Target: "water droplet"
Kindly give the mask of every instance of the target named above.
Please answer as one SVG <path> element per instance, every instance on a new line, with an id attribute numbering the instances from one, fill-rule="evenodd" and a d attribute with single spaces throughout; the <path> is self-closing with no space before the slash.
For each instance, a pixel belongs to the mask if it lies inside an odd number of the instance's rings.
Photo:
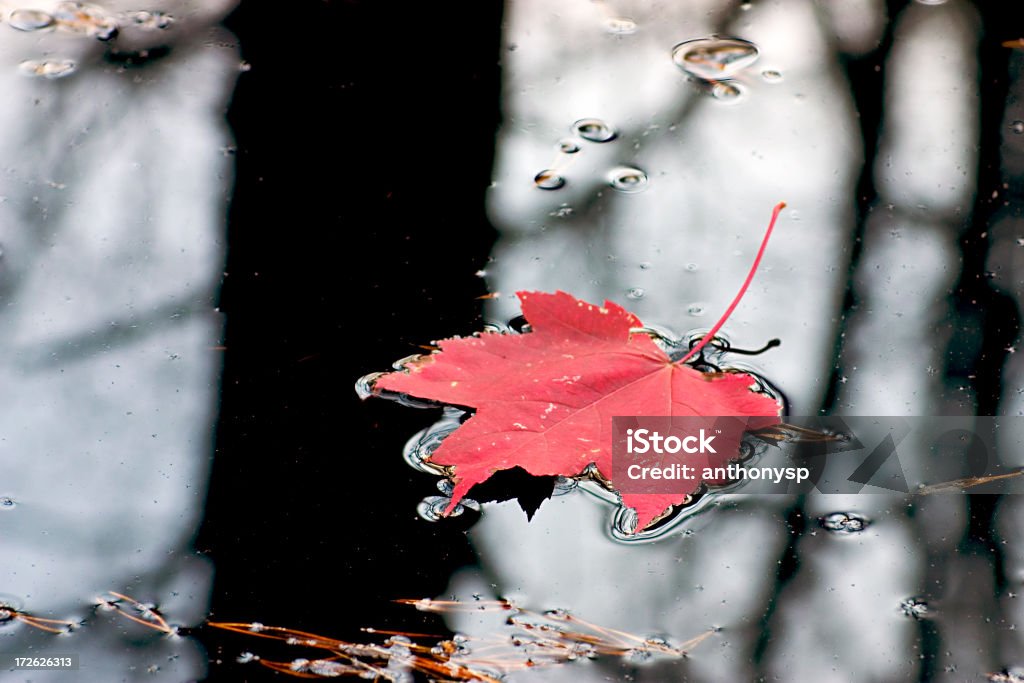
<path id="1" fill-rule="evenodd" d="M 929 617 L 929 607 L 925 601 L 915 598 L 910 598 L 903 601 L 900 605 L 900 609 L 905 616 L 918 620 Z"/>
<path id="2" fill-rule="evenodd" d="M 642 171 L 638 169 L 630 167 L 620 167 L 613 170 L 609 176 L 609 184 L 615 189 L 624 193 L 634 193 L 643 191 L 648 186 L 648 176 Z"/>
<path id="3" fill-rule="evenodd" d="M 687 309 L 687 314 L 694 317 L 700 317 L 706 314 L 706 308 L 705 304 L 699 303 L 691 303 Z"/>
<path id="4" fill-rule="evenodd" d="M 1017 246 L 1021 246 L 1024 247 L 1024 237 L 1017 237 L 1015 241 L 1017 245 Z"/>
<path id="5" fill-rule="evenodd" d="M 697 264 L 692 262 L 685 264 L 685 266 L 684 267 L 686 271 L 691 272 L 696 272 L 699 268 Z"/>
<path id="6" fill-rule="evenodd" d="M 77 66 L 75 62 L 71 60 L 28 60 L 21 63 L 19 67 L 24 74 L 35 77 L 44 77 L 50 79 L 55 79 L 65 77 L 75 72 Z"/>
<path id="7" fill-rule="evenodd" d="M 244 664 L 256 661 L 260 659 L 258 655 L 250 652 L 243 652 L 236 657 L 236 663 Z"/>
<path id="8" fill-rule="evenodd" d="M 634 287 L 630 289 L 626 292 L 626 297 L 630 299 L 637 300 L 643 298 L 645 292 L 643 288 Z"/>
<path id="9" fill-rule="evenodd" d="M 115 37 L 119 28 L 116 20 L 98 7 L 77 2 L 64 2 L 59 4 L 52 15 L 59 29 L 69 32 L 86 35 L 105 42 Z"/>
<path id="10" fill-rule="evenodd" d="M 848 535 L 858 533 L 865 530 L 870 524 L 868 519 L 858 514 L 841 512 L 835 512 L 818 519 L 818 522 L 820 527 L 828 531 L 841 535 Z"/>
<path id="11" fill-rule="evenodd" d="M 728 82 L 717 82 L 712 87 L 711 94 L 715 99 L 726 102 L 733 102 L 738 100 L 743 93 L 739 86 Z"/>
<path id="12" fill-rule="evenodd" d="M 915 0 L 920 4 L 925 5 L 929 5 L 933 6 L 945 4 L 948 0 Z"/>
<path id="13" fill-rule="evenodd" d="M 548 216 L 559 218 L 566 218 L 574 214 L 574 209 L 567 205 L 563 205 L 553 211 L 549 212 Z"/>
<path id="14" fill-rule="evenodd" d="M 637 25 L 635 21 L 628 17 L 613 17 L 605 20 L 605 28 L 609 33 L 621 35 L 626 35 L 634 33 L 637 29 Z"/>
<path id="15" fill-rule="evenodd" d="M 131 19 L 137 27 L 147 30 L 160 30 L 169 28 L 173 24 L 174 19 L 171 15 L 158 11 L 138 11 L 131 14 Z"/>
<path id="16" fill-rule="evenodd" d="M 776 70 L 765 70 L 761 72 L 762 78 L 767 82 L 774 83 L 781 82 L 783 78 L 782 74 Z"/>
<path id="17" fill-rule="evenodd" d="M 574 154 L 580 151 L 580 146 L 576 140 L 567 138 L 559 141 L 556 148 L 560 152 L 564 154 Z"/>
<path id="18" fill-rule="evenodd" d="M 543 190 L 556 190 L 562 188 L 566 183 L 565 178 L 560 175 L 555 171 L 551 169 L 547 169 L 537 174 L 534 179 L 535 186 Z"/>
<path id="19" fill-rule="evenodd" d="M 16 503 L 12 498 L 4 496 L 5 497 L 0 497 L 0 511 L 10 510 L 16 508 Z"/>
<path id="20" fill-rule="evenodd" d="M 25 9 L 13 10 L 8 19 L 8 23 L 13 28 L 22 31 L 33 31 L 48 28 L 54 24 L 54 19 L 52 15 L 42 11 Z"/>
<path id="21" fill-rule="evenodd" d="M 672 51 L 672 60 L 687 73 L 702 80 L 713 81 L 732 77 L 756 61 L 759 55 L 758 47 L 746 40 L 712 37 L 686 41 L 675 46 Z"/>
<path id="22" fill-rule="evenodd" d="M 644 261 L 644 262 L 639 263 L 639 268 L 642 270 L 649 270 L 652 266 L 653 265 L 649 262 Z"/>
<path id="23" fill-rule="evenodd" d="M 588 141 L 600 143 L 608 142 L 614 140 L 617 136 L 617 132 L 602 120 L 598 119 L 583 119 L 576 121 L 573 125 L 573 129 L 578 136 Z"/>
<path id="24" fill-rule="evenodd" d="M 1014 120 L 1010 127 L 1012 132 L 1016 134 L 1020 134 L 1024 133 L 1024 121 L 1018 120 Z"/>

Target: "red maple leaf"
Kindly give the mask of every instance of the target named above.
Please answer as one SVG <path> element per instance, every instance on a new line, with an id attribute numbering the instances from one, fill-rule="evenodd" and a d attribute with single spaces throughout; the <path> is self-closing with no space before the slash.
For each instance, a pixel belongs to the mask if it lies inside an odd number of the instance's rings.
<path id="1" fill-rule="evenodd" d="M 518 466 L 535 475 L 578 475 L 593 463 L 602 476 L 616 486 L 612 476 L 612 417 L 622 416 L 760 416 L 764 419 L 746 421 L 745 428 L 756 429 L 777 423 L 781 405 L 773 398 L 753 390 L 757 381 L 749 375 L 732 371 L 705 373 L 686 364 L 716 334 L 742 298 L 753 277 L 783 204 L 777 205 L 753 266 L 738 294 L 721 319 L 684 358 L 674 362 L 647 334 L 630 332 L 643 325 L 636 316 L 610 301 L 601 306 L 583 302 L 564 292 L 553 293 L 519 292 L 523 313 L 532 331 L 518 335 L 490 333 L 438 342 L 439 350 L 406 363 L 401 370 L 378 377 L 374 387 L 473 409 L 475 413 L 443 441 L 430 458 L 432 463 L 452 467 L 455 485 L 449 512 L 474 485 L 488 479 L 494 472 Z M 639 531 L 700 486 L 699 479 L 689 489 L 670 493 L 622 493 L 623 504 L 636 509 Z M 743 427 L 718 439 L 720 463 L 737 457 Z"/>

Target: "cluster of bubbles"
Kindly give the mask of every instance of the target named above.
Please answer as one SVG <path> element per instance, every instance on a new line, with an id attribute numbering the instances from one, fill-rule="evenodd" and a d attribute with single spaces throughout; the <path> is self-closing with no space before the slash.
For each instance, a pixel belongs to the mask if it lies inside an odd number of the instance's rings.
<path id="1" fill-rule="evenodd" d="M 114 14 L 95 5 L 77 2 L 60 2 L 52 12 L 26 8 L 21 8 L 0 13 L 0 19 L 13 29 L 22 32 L 52 31 L 91 38 L 102 41 L 112 41 L 121 29 L 128 26 L 145 31 L 167 30 L 174 22 L 174 18 L 165 12 L 155 11 L 132 11 Z M 25 75 L 54 79 L 68 76 L 76 70 L 77 64 L 71 59 L 41 59 L 23 61 L 19 68 Z"/>
<path id="2" fill-rule="evenodd" d="M 854 513 L 846 512 L 834 512 L 823 517 L 818 520 L 819 526 L 824 529 L 839 535 L 850 535 L 862 532 L 869 526 L 870 522 L 866 517 Z"/>
<path id="3" fill-rule="evenodd" d="M 909 598 L 900 603 L 900 608 L 903 615 L 918 620 L 926 619 L 929 615 L 929 607 L 926 602 L 918 598 Z"/>
<path id="4" fill-rule="evenodd" d="M 737 101 L 743 93 L 742 87 L 733 80 L 759 59 L 759 51 L 756 45 L 746 40 L 713 36 L 685 41 L 674 46 L 671 52 L 671 59 L 688 77 L 716 100 L 727 102 Z M 552 165 L 534 176 L 534 185 L 539 189 L 550 191 L 561 189 L 568 183 L 563 173 L 566 162 L 565 156 L 581 152 L 581 140 L 597 143 L 611 142 L 618 137 L 617 131 L 601 119 L 589 118 L 576 121 L 572 127 L 575 137 L 561 140 L 555 145 L 559 156 Z M 619 192 L 634 193 L 645 190 L 649 179 L 645 172 L 635 167 L 623 166 L 611 170 L 606 179 L 608 185 Z M 634 20 L 613 16 L 604 23 L 610 32 L 621 34 L 633 33 L 636 29 Z M 781 82 L 783 77 L 780 71 L 768 69 L 761 72 L 762 79 L 769 83 Z"/>
<path id="5" fill-rule="evenodd" d="M 565 186 L 567 181 L 563 173 L 570 157 L 581 152 L 584 142 L 601 144 L 611 142 L 619 138 L 616 129 L 601 119 L 589 118 L 576 121 L 571 128 L 574 137 L 560 139 L 556 145 L 557 157 L 550 167 L 538 172 L 534 178 L 534 184 L 539 190 L 558 190 Z M 635 193 L 646 189 L 648 177 L 642 170 L 628 166 L 621 166 L 613 169 L 608 173 L 607 182 L 613 189 L 626 193 Z"/>

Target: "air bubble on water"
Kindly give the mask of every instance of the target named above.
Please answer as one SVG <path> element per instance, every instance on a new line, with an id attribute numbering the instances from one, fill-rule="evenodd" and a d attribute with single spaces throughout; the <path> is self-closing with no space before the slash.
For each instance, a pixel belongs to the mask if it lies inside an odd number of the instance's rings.
<path id="1" fill-rule="evenodd" d="M 924 619 L 929 616 L 929 608 L 926 602 L 917 598 L 909 598 L 900 603 L 900 609 L 905 616 L 918 620 Z"/>
<path id="2" fill-rule="evenodd" d="M 689 272 L 696 272 L 699 268 L 698 264 L 691 262 L 685 264 L 684 269 Z"/>
<path id="3" fill-rule="evenodd" d="M 639 263 L 639 268 L 642 270 L 648 270 L 650 269 L 652 265 L 650 262 L 645 261 Z"/>
<path id="4" fill-rule="evenodd" d="M 259 656 L 251 652 L 243 652 L 236 657 L 236 663 L 243 664 L 250 663 L 255 661 L 259 661 Z"/>
<path id="5" fill-rule="evenodd" d="M 17 506 L 15 502 L 11 497 L 4 496 L 0 498 L 0 511 L 8 511 L 13 509 Z"/>
<path id="6" fill-rule="evenodd" d="M 626 295 L 627 299 L 636 300 L 643 298 L 645 291 L 643 288 L 635 287 L 627 290 Z"/>
<path id="7" fill-rule="evenodd" d="M 781 82 L 783 78 L 782 74 L 776 70 L 765 70 L 761 72 L 763 80 L 770 83 L 774 83 Z"/>
<path id="8" fill-rule="evenodd" d="M 1017 246 L 1021 246 L 1024 247 L 1024 237 L 1017 237 L 1015 240 Z"/>
<path id="9" fill-rule="evenodd" d="M 580 137 L 590 142 L 603 143 L 613 141 L 617 136 L 617 132 L 605 122 L 599 119 L 590 118 L 576 121 L 573 125 L 574 132 Z"/>
<path id="10" fill-rule="evenodd" d="M 18 9 L 11 12 L 8 18 L 8 22 L 11 27 L 20 31 L 35 31 L 51 27 L 54 23 L 53 16 L 43 11 L 27 9 Z"/>
<path id="11" fill-rule="evenodd" d="M 1016 134 L 1020 134 L 1024 133 L 1024 121 L 1020 120 L 1016 120 L 1012 122 L 1010 127 L 1012 132 Z"/>
<path id="12" fill-rule="evenodd" d="M 636 32 L 637 28 L 637 24 L 632 18 L 626 17 L 609 17 L 604 23 L 606 30 L 610 33 L 620 35 L 628 35 Z"/>
<path id="13" fill-rule="evenodd" d="M 688 74 L 704 81 L 717 81 L 733 77 L 756 61 L 759 55 L 758 48 L 753 43 L 741 39 L 712 36 L 711 37 L 686 41 L 675 46 L 672 51 L 672 58 L 676 65 Z"/>
<path id="14" fill-rule="evenodd" d="M 116 20 L 99 7 L 77 2 L 61 2 L 52 14 L 58 29 L 68 32 L 82 34 L 103 41 L 110 40 L 116 36 L 119 27 Z"/>
<path id="15" fill-rule="evenodd" d="M 723 81 L 714 84 L 711 89 L 711 95 L 717 100 L 725 102 L 734 102 L 740 99 L 742 92 L 739 86 L 729 82 Z"/>
<path id="16" fill-rule="evenodd" d="M 563 154 L 574 154 L 580 151 L 580 146 L 576 140 L 567 138 L 559 141 L 556 146 L 556 149 Z"/>
<path id="17" fill-rule="evenodd" d="M 549 212 L 548 216 L 559 218 L 566 218 L 574 214 L 574 209 L 570 206 L 564 204 L 553 211 Z"/>
<path id="18" fill-rule="evenodd" d="M 443 518 L 446 509 L 451 499 L 445 496 L 427 496 L 417 506 L 417 513 L 424 520 L 432 522 L 436 522 Z"/>
<path id="19" fill-rule="evenodd" d="M 28 60 L 22 62 L 19 67 L 23 74 L 35 77 L 42 77 L 50 79 L 57 79 L 71 75 L 75 71 L 77 66 L 75 62 L 71 60 Z"/>
<path id="20" fill-rule="evenodd" d="M 627 193 L 635 193 L 643 191 L 648 186 L 648 176 L 641 170 L 636 168 L 623 166 L 613 169 L 608 178 L 608 181 L 612 188 L 620 192 Z"/>
<path id="21" fill-rule="evenodd" d="M 170 15 L 164 12 L 158 11 L 138 11 L 131 14 L 130 17 L 135 26 L 147 30 L 161 30 L 169 28 L 174 22 L 174 18 Z"/>
<path id="22" fill-rule="evenodd" d="M 842 512 L 834 512 L 818 519 L 818 523 L 821 528 L 839 535 L 849 535 L 858 533 L 863 531 L 870 525 L 870 521 L 866 517 L 854 513 Z"/>
<path id="23" fill-rule="evenodd" d="M 707 308 L 706 304 L 700 303 L 691 303 L 687 308 L 687 314 L 694 317 L 700 317 L 706 314 Z"/>
<path id="24" fill-rule="evenodd" d="M 538 173 L 534 178 L 534 183 L 537 188 L 544 190 L 556 190 L 565 186 L 566 182 L 565 178 L 552 169 L 547 169 Z"/>

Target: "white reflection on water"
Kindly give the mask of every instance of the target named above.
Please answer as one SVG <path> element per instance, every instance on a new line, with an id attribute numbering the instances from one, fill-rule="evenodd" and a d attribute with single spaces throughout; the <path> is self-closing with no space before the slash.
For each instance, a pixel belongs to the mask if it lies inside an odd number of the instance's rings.
<path id="1" fill-rule="evenodd" d="M 791 413 L 818 411 L 833 368 L 841 362 L 847 374 L 839 388 L 838 414 L 906 415 L 972 412 L 971 395 L 949 405 L 940 401 L 947 337 L 940 332 L 953 314 L 946 300 L 958 272 L 958 237 L 972 211 L 978 162 L 978 18 L 971 3 L 955 0 L 936 6 L 910 4 L 893 20 L 894 44 L 879 64 L 885 75 L 883 130 L 873 171 L 879 200 L 865 226 L 865 243 L 853 285 L 859 304 L 840 360 L 834 356 L 851 253 L 855 183 L 863 161 L 862 139 L 839 57 L 875 48 L 887 23 L 882 2 L 753 2 L 746 11 L 732 3 L 707 0 L 669 9 L 622 1 L 601 6 L 636 23 L 629 35 L 608 33 L 592 3 L 507 3 L 503 60 L 505 115 L 489 199 L 490 217 L 501 233 L 488 274 L 493 291 L 566 289 L 587 300 L 617 299 L 648 321 L 686 331 L 694 301 L 717 318 L 741 283 L 773 203 L 789 201 L 754 285 L 724 331 L 739 347 L 756 348 L 772 336 L 783 339 L 782 347 L 756 359 L 757 367 L 792 400 Z M 602 537 L 608 514 L 583 497 L 569 495 L 546 502 L 530 524 L 512 503 L 488 507 L 471 533 L 484 569 L 455 576 L 452 593 L 496 592 L 538 607 L 569 607 L 594 620 L 642 633 L 669 633 L 685 639 L 712 625 L 725 629 L 682 664 L 689 680 L 869 681 L 914 679 L 927 667 L 932 680 L 956 680 L 1000 669 L 1014 650 L 998 651 L 992 644 L 1015 641 L 997 612 L 990 560 L 960 548 L 967 524 L 965 497 L 932 498 L 911 509 L 905 496 L 818 496 L 801 509 L 806 529 L 794 546 L 799 566 L 785 587 L 774 581 L 791 530 L 783 522 L 784 499 L 723 499 L 723 506 L 700 516 L 692 533 L 641 546 L 614 545 Z M 759 55 L 725 83 L 736 90 L 729 102 L 712 97 L 723 84 L 687 82 L 671 57 L 672 46 L 718 33 L 754 43 Z M 928 617 L 946 654 L 922 664 L 923 623 L 900 612 L 901 603 L 925 592 L 940 597 Z M 552 161 L 552 145 L 572 132 L 573 121 L 590 118 L 605 122 L 618 136 L 599 145 L 581 139 L 578 152 Z M 813 520 L 842 510 L 873 520 L 867 529 L 841 537 L 818 527 Z M 640 193 L 616 193 L 606 185 L 611 168 L 642 168 L 648 181 Z M 602 680 L 616 669 L 568 667 L 545 674 L 544 680 Z M 565 185 L 543 193 L 532 182 L 542 168 L 558 173 Z M 516 312 L 513 298 L 500 298 L 490 313 L 507 318 Z M 1020 584 L 1018 537 L 1006 555 Z M 638 670 L 636 680 L 662 680 L 664 673 Z M 1008 508 L 1001 519 L 1010 529 L 1020 510 Z M 458 629 L 478 628 L 465 617 L 452 624 Z"/>
<path id="2" fill-rule="evenodd" d="M 59 637 L 11 624 L 0 630 L 0 650 L 17 653 L 32 645 L 38 652 L 81 653 L 79 680 L 182 680 L 202 676 L 206 659 L 193 642 L 130 628 L 90 609 L 96 596 L 113 589 L 159 605 L 170 622 L 188 626 L 203 620 L 209 596 L 210 566 L 190 549 L 204 500 L 220 363 L 217 352 L 222 326 L 213 301 L 222 266 L 231 163 L 222 151 L 231 141 L 223 116 L 240 61 L 231 36 L 215 26 L 234 0 L 210 2 L 106 3 L 97 9 L 121 25 L 115 38 L 102 42 L 89 27 L 22 31 L 0 22 L 0 236 L 0 380 L 5 404 L 0 416 L 0 493 L 17 504 L 0 518 L 0 593 L 27 612 L 47 617 L 88 620 L 75 634 Z M 26 61 L 73 61 L 76 70 L 59 78 L 33 78 L 17 66 Z M 61 17 L 62 3 L 35 2 L 31 9 Z M 69 680 L 67 673 L 35 672 L 32 680 Z M 128 644 L 159 639 L 159 645 L 133 649 Z M 8 2 L 0 10 L 6 14 L 18 8 Z M 157 10 L 174 21 L 154 20 Z"/>

